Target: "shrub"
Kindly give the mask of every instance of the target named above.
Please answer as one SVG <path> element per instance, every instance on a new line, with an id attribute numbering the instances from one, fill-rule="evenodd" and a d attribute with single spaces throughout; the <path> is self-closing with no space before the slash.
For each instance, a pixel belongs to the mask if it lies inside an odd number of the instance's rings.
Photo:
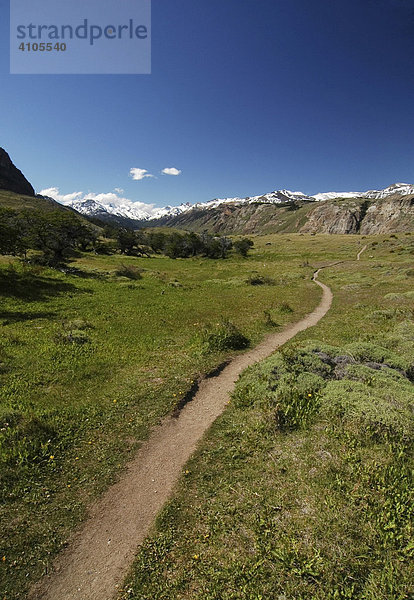
<path id="1" fill-rule="evenodd" d="M 93 329 L 93 325 L 87 321 L 83 320 L 85 319 L 75 319 L 66 323 L 65 322 L 64 328 L 69 331 L 78 330 L 80 330 Z"/>
<path id="2" fill-rule="evenodd" d="M 275 416 L 277 427 L 282 430 L 292 430 L 307 427 L 318 413 L 319 405 L 319 391 L 325 384 L 324 380 L 320 377 L 312 373 L 303 372 L 297 377 L 292 374 L 289 374 L 282 377 L 277 388 L 275 399 L 276 399 L 276 409 Z"/>
<path id="3" fill-rule="evenodd" d="M 401 357 L 397 354 L 381 346 L 367 342 L 355 342 L 345 346 L 344 348 L 345 352 L 357 362 L 366 362 L 371 361 L 384 364 L 393 368 L 405 370 L 409 369 L 411 365 L 408 361 Z"/>
<path id="4" fill-rule="evenodd" d="M 328 383 L 324 393 L 321 408 L 321 414 L 330 423 L 333 430 L 349 439 L 356 440 L 364 444 L 372 440 L 399 444 L 413 439 L 414 429 L 412 420 L 413 398 L 413 386 L 405 380 L 397 381 L 392 381 L 392 387 L 385 385 L 382 377 L 377 380 L 373 377 L 369 384 L 345 379 Z"/>
<path id="5" fill-rule="evenodd" d="M 299 348 L 295 346 L 282 349 L 281 352 L 287 370 L 295 374 L 299 374 L 304 371 L 316 374 L 326 379 L 331 379 L 334 375 L 334 369 L 335 365 L 333 357 L 341 353 L 339 349 L 329 345 L 316 342 L 309 342 L 305 347 Z"/>
<path id="6" fill-rule="evenodd" d="M 275 285 L 275 280 L 269 277 L 267 277 L 259 275 L 251 275 L 246 281 L 247 284 L 255 286 L 260 285 Z"/>
<path id="7" fill-rule="evenodd" d="M 244 238 L 237 240 L 234 242 L 234 246 L 235 252 L 239 254 L 243 257 L 247 256 L 249 250 L 254 246 L 254 242 L 251 239 L 247 238 Z"/>
<path id="8" fill-rule="evenodd" d="M 282 302 L 279 308 L 280 313 L 285 314 L 289 314 L 294 312 L 291 306 L 286 302 Z"/>
<path id="9" fill-rule="evenodd" d="M 86 335 L 84 331 L 75 329 L 68 332 L 63 332 L 57 335 L 55 339 L 57 343 L 70 344 L 74 344 L 81 345 L 91 342 L 90 338 Z"/>
<path id="10" fill-rule="evenodd" d="M 277 327 L 280 325 L 276 322 L 275 322 L 271 314 L 271 311 L 269 310 L 264 310 L 264 314 L 265 326 L 273 328 L 273 327 Z"/>
<path id="11" fill-rule="evenodd" d="M 285 373 L 283 360 L 279 352 L 267 359 L 252 366 L 245 370 L 236 384 L 234 392 L 232 396 L 236 407 L 242 408 L 251 406 L 258 403 L 274 407 L 274 390 L 277 383 L 277 378 L 281 372 Z"/>
<path id="12" fill-rule="evenodd" d="M 121 264 L 119 268 L 115 271 L 116 275 L 120 276 L 125 277 L 132 280 L 138 280 L 142 279 L 142 270 L 132 265 L 125 265 Z"/>
<path id="13" fill-rule="evenodd" d="M 230 349 L 235 350 L 243 349 L 249 346 L 250 341 L 233 323 L 226 319 L 223 319 L 220 323 L 215 326 L 206 326 L 201 334 L 201 342 L 207 351 L 222 351 Z"/>

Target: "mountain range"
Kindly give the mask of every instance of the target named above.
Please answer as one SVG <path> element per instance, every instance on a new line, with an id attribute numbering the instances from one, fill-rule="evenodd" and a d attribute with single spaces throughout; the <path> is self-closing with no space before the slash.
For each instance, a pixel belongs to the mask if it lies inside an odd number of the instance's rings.
<path id="1" fill-rule="evenodd" d="M 271 232 L 299 230 L 310 231 L 323 231 L 329 233 L 356 233 L 363 229 L 361 222 L 369 216 L 367 223 L 379 218 L 381 223 L 375 232 L 387 232 L 389 227 L 399 230 L 399 222 L 402 218 L 404 222 L 403 228 L 413 228 L 412 204 L 407 200 L 410 195 L 414 195 L 414 184 L 396 183 L 381 190 L 370 190 L 363 192 L 325 192 L 310 196 L 302 193 L 283 189 L 260 195 L 248 197 L 218 198 L 202 203 L 192 204 L 188 203 L 173 207 L 169 206 L 149 212 L 127 200 L 105 203 L 95 199 L 74 200 L 65 204 L 86 216 L 98 218 L 103 221 L 131 227 L 154 226 L 158 225 L 180 227 L 197 231 L 206 229 L 221 233 L 225 232 L 248 233 Z M 294 212 L 296 217 L 292 219 Z"/>
<path id="2" fill-rule="evenodd" d="M 208 210 L 224 204 L 242 205 L 255 204 L 282 204 L 300 201 L 305 202 L 323 201 L 341 198 L 345 199 L 354 198 L 381 199 L 394 195 L 405 195 L 414 194 L 414 184 L 396 183 L 382 190 L 369 190 L 365 192 L 333 192 L 319 193 L 313 196 L 309 196 L 298 191 L 294 192 L 287 190 L 278 190 L 258 196 L 246 197 L 218 198 L 202 203 L 191 204 L 187 203 L 176 206 L 167 206 L 151 212 L 144 210 L 133 202 L 125 199 L 121 202 L 105 203 L 95 199 L 73 200 L 64 204 L 85 215 L 101 217 L 107 214 L 138 221 L 156 220 L 167 217 L 175 217 L 183 213 L 193 210 Z"/>
<path id="3" fill-rule="evenodd" d="M 174 227 L 191 231 L 207 231 L 220 234 L 243 234 L 295 232 L 312 233 L 392 233 L 414 230 L 414 184 L 395 183 L 382 190 L 370 190 L 363 192 L 325 192 L 310 196 L 297 191 L 293 192 L 285 189 L 250 197 L 218 198 L 202 203 L 184 204 L 156 209 L 141 202 L 136 203 L 113 194 L 94 195 L 90 198 L 73 199 L 62 206 L 57 203 L 59 197 L 35 195 L 33 188 L 20 170 L 15 167 L 6 151 L 0 147 L 0 189 L 24 196 L 26 204 L 51 207 L 55 206 L 67 210 L 73 210 L 90 219 L 131 228 L 162 226 Z M 49 188 L 50 193 L 56 188 Z"/>

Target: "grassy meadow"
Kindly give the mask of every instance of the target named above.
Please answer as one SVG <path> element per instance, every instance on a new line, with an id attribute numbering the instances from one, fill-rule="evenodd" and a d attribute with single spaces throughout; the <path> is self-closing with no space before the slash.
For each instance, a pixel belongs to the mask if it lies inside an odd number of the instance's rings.
<path id="1" fill-rule="evenodd" d="M 270 358 L 244 371 L 228 408 L 207 433 L 194 456 L 190 460 L 170 502 L 162 510 L 153 531 L 142 548 L 119 597 L 123 600 L 182 600 L 186 599 L 211 600 L 337 600 L 413 600 L 414 592 L 413 488 L 412 484 L 414 377 L 414 234 L 343 238 L 335 236 L 292 237 L 297 248 L 308 248 L 308 261 L 313 265 L 349 258 L 356 244 L 368 246 L 360 261 L 344 262 L 321 272 L 320 279 L 330 285 L 335 295 L 331 310 L 316 327 L 302 333 Z M 274 247 L 285 237 L 274 237 Z"/>
<path id="2" fill-rule="evenodd" d="M 0 598 L 22 599 L 29 584 L 48 570 L 54 555 L 66 544 L 72 530 L 82 521 L 91 502 L 118 476 L 126 462 L 154 425 L 178 406 L 196 379 L 211 370 L 236 351 L 228 343 L 230 321 L 253 345 L 265 335 L 309 313 L 320 300 L 320 289 L 311 282 L 312 262 L 321 263 L 339 257 L 349 259 L 356 255 L 357 241 L 347 238 L 336 240 L 299 236 L 255 238 L 255 248 L 246 259 L 234 256 L 225 260 L 150 258 L 82 254 L 71 265 L 68 273 L 39 266 L 25 265 L 10 257 L 0 257 L 0 383 L 1 538 Z"/>

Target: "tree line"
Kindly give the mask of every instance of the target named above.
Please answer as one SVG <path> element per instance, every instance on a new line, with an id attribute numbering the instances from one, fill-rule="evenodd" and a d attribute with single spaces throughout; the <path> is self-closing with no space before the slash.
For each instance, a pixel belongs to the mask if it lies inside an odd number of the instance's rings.
<path id="1" fill-rule="evenodd" d="M 120 229 L 116 233 L 117 244 L 121 253 L 132 255 L 148 255 L 152 253 L 161 253 L 171 258 L 186 258 L 200 256 L 215 259 L 222 259 L 227 257 L 232 249 L 241 255 L 246 256 L 253 243 L 249 238 L 243 238 L 234 242 L 227 236 L 216 236 L 206 233 L 198 234 L 194 233 L 168 232 L 157 230 L 148 231 Z"/>
<path id="2" fill-rule="evenodd" d="M 147 231 L 140 230 L 136 231 L 124 228 L 104 225 L 102 229 L 81 219 L 74 213 L 59 210 L 47 212 L 34 210 L 24 210 L 18 211 L 6 208 L 0 208 L 0 254 L 5 254 L 26 257 L 29 250 L 39 251 L 36 260 L 50 266 L 65 264 L 76 251 L 110 254 L 117 252 L 132 256 L 149 256 L 153 254 L 163 254 L 171 258 L 184 258 L 203 256 L 213 259 L 222 259 L 227 257 L 232 250 L 245 257 L 254 243 L 249 239 L 244 237 L 233 242 L 229 237 L 207 234 L 185 233 L 160 231 L 156 229 Z"/>

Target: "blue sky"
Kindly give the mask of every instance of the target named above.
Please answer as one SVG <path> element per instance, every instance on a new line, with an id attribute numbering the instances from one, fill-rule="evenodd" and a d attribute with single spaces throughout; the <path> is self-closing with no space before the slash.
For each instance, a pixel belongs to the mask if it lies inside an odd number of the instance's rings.
<path id="1" fill-rule="evenodd" d="M 9 75 L 9 2 L 0 0 L 0 146 L 4 147 L 38 191 L 56 186 L 62 195 L 78 192 L 100 194 L 116 193 L 132 200 L 161 206 L 203 201 L 218 197 L 255 195 L 284 188 L 311 194 L 324 191 L 353 191 L 382 188 L 397 181 L 414 182 L 414 0 L 213 0 L 152 0 L 152 75 Z M 133 181 L 130 169 L 143 169 L 155 176 Z M 178 176 L 161 173 L 166 167 L 182 171 Z"/>

